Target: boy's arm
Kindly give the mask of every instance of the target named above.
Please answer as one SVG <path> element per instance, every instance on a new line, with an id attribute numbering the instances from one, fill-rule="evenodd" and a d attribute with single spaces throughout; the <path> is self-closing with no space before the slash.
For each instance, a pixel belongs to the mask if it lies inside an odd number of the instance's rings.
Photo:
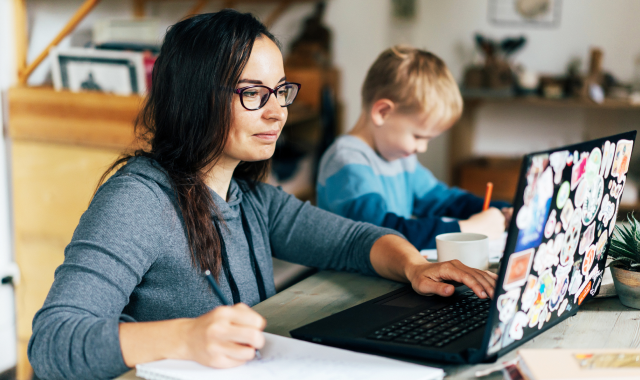
<path id="1" fill-rule="evenodd" d="M 484 199 L 455 187 L 450 187 L 435 178 L 431 172 L 420 164 L 418 162 L 414 174 L 414 215 L 418 217 L 438 217 L 445 216 L 460 219 L 467 219 L 473 215 L 482 211 Z M 509 203 L 498 201 L 493 201 L 490 206 L 500 209 L 504 207 L 510 207 Z"/>
<path id="2" fill-rule="evenodd" d="M 418 249 L 435 248 L 435 236 L 442 233 L 455 232 L 460 232 L 460 227 L 457 221 L 444 222 L 440 217 L 425 217 L 418 219 L 409 219 L 388 211 L 387 201 L 383 195 L 382 186 L 370 167 L 363 165 L 349 165 L 325 180 L 318 183 L 318 206 L 324 209 L 353 220 L 367 222 L 375 225 L 393 229 L 401 233 Z"/>

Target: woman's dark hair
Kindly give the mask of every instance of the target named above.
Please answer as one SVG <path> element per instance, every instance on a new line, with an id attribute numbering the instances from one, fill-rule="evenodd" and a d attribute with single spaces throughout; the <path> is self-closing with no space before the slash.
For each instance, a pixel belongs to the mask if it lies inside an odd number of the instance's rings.
<path id="1" fill-rule="evenodd" d="M 123 154 L 103 175 L 97 187 L 104 182 L 109 173 L 133 157 L 144 156 L 157 161 L 167 173 L 171 181 L 177 203 L 183 217 L 189 246 L 194 264 L 204 271 L 208 269 L 217 277 L 221 268 L 221 240 L 211 219 L 212 209 L 220 221 L 224 222 L 204 181 L 204 177 L 223 152 L 231 126 L 233 91 L 248 60 L 255 40 L 264 36 L 278 44 L 275 38 L 260 21 L 250 14 L 227 9 L 218 12 L 193 16 L 177 23 L 169 28 L 153 70 L 152 83 L 148 96 L 135 124 L 136 137 L 147 147 L 130 154 Z M 269 160 L 255 162 L 243 162 L 235 169 L 234 176 L 253 183 L 264 178 L 269 171 Z"/>

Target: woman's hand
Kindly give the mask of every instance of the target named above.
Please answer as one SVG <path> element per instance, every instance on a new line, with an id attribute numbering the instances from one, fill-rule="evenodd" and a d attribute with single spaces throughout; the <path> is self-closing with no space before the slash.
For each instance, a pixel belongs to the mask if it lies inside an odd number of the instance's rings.
<path id="1" fill-rule="evenodd" d="M 459 221 L 460 228 L 461 232 L 477 233 L 486 235 L 490 238 L 498 238 L 505 230 L 505 214 L 496 208 L 490 208 L 472 216 L 468 219 Z"/>
<path id="2" fill-rule="evenodd" d="M 254 358 L 256 349 L 263 348 L 265 341 L 262 331 L 266 324 L 265 319 L 246 305 L 241 303 L 232 306 L 220 306 L 205 314 L 193 319 L 187 318 L 150 322 L 122 323 L 118 327 L 123 360 L 129 368 L 138 364 L 165 359 L 175 359 L 192 360 L 204 365 L 217 368 L 228 368 L 238 366 Z"/>
<path id="3" fill-rule="evenodd" d="M 221 306 L 199 317 L 192 319 L 185 332 L 185 359 L 192 360 L 207 366 L 217 368 L 227 368 L 239 366 L 255 357 L 255 350 L 264 347 L 265 341 L 262 331 L 266 325 L 266 320 L 242 302 L 233 306 Z"/>
<path id="4" fill-rule="evenodd" d="M 454 286 L 443 281 L 454 281 L 468 286 L 477 296 L 482 298 L 493 297 L 497 276 L 492 273 L 467 267 L 457 260 L 439 263 L 429 263 L 420 254 L 414 246 L 406 240 L 396 235 L 385 235 L 378 239 L 374 244 L 371 250 L 370 257 L 372 266 L 380 276 L 393 280 L 403 282 L 410 282 L 415 291 L 421 294 L 437 294 L 443 296 L 451 296 L 454 291 Z"/>
<path id="5" fill-rule="evenodd" d="M 501 212 L 502 212 L 505 218 L 505 229 L 507 229 L 508 228 L 511 221 L 511 219 L 513 215 L 513 207 L 505 207 L 501 208 Z"/>
<path id="6" fill-rule="evenodd" d="M 448 262 L 430 263 L 426 262 L 418 265 L 414 265 L 408 269 L 407 276 L 414 290 L 418 293 L 424 295 L 436 294 L 442 296 L 449 296 L 453 294 L 455 287 L 442 281 L 453 281 L 464 284 L 472 290 L 481 298 L 493 298 L 496 281 L 498 276 L 492 272 L 480 270 L 468 267 L 457 260 L 447 261 Z"/>

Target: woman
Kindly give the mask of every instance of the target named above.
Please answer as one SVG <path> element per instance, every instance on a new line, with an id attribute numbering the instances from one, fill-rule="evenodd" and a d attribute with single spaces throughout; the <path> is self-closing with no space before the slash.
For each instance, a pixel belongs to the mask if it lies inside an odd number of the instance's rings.
<path id="1" fill-rule="evenodd" d="M 451 295 L 454 287 L 438 282 L 445 279 L 466 283 L 481 297 L 492 296 L 496 276 L 455 263 L 427 264 L 412 245 L 390 230 L 347 220 L 303 203 L 276 188 L 259 182 L 266 175 L 270 158 L 287 117 L 287 107 L 294 99 L 299 85 L 286 83 L 282 57 L 274 38 L 252 15 L 226 10 L 214 14 L 198 15 L 176 24 L 168 31 L 154 70 L 154 82 L 138 124 L 151 149 L 118 160 L 112 168 L 125 164 L 97 191 L 65 251 L 65 261 L 56 271 L 55 280 L 42 309 L 35 315 L 29 350 L 30 360 L 39 378 L 105 378 L 117 376 L 139 363 L 168 358 L 194 360 L 205 365 L 219 368 L 237 366 L 253 358 L 255 349 L 263 347 L 265 320 L 249 307 L 275 294 L 270 256 L 305 265 L 358 272 L 411 283 L 418 293 Z M 236 305 L 225 308 L 209 287 L 202 274 L 206 269 L 215 274 L 223 291 Z"/>

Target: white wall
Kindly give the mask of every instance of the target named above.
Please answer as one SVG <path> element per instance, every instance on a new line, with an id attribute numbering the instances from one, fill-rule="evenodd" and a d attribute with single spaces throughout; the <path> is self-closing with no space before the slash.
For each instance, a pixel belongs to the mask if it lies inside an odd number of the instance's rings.
<path id="1" fill-rule="evenodd" d="M 9 200 L 8 169 L 7 159 L 6 130 L 5 126 L 6 118 L 5 108 L 6 104 L 6 90 L 15 79 L 14 72 L 14 48 L 12 34 L 13 23 L 11 17 L 12 13 L 12 0 L 0 0 L 0 132 L 0 182 L 0 274 L 4 271 L 12 260 L 11 232 Z M 14 298 L 12 287 L 0 284 L 0 373 L 16 365 L 16 336 Z"/>

